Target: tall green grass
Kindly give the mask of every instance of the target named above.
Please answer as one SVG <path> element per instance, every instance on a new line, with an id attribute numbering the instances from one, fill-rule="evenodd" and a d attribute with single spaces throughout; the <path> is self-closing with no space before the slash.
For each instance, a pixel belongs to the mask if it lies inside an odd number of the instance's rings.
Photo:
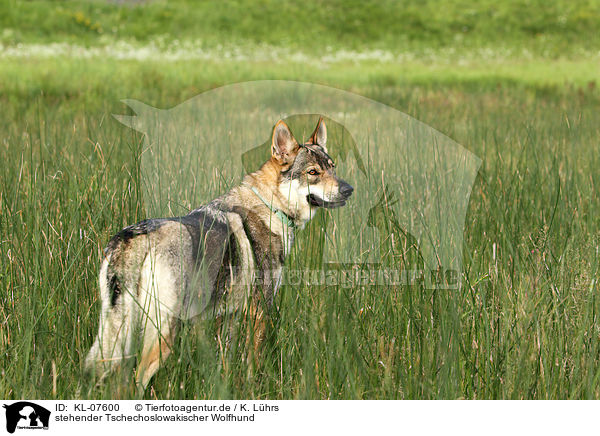
<path id="1" fill-rule="evenodd" d="M 366 68 L 354 76 L 340 67 L 321 78 L 391 105 L 445 133 L 484 159 L 473 190 L 465 230 L 463 288 L 459 291 L 425 290 L 418 286 L 391 288 L 364 287 L 284 286 L 277 297 L 271 332 L 262 358 L 254 368 L 245 358 L 243 340 L 222 351 L 217 340 L 214 321 L 183 324 L 173 354 L 154 379 L 145 396 L 156 398 L 599 398 L 600 365 L 597 296 L 599 219 L 598 140 L 600 129 L 598 92 L 586 82 L 565 86 L 498 80 L 482 74 L 480 80 L 460 81 L 411 78 L 390 81 Z M 63 74 L 48 60 L 49 76 L 29 65 L 21 70 L 4 64 L 0 122 L 0 259 L 0 398 L 111 398 L 119 392 L 116 382 L 91 390 L 82 382 L 81 365 L 96 333 L 99 310 L 97 275 L 103 245 L 122 227 L 144 218 L 138 167 L 141 136 L 120 125 L 109 114 L 125 112 L 118 99 L 130 96 L 166 108 L 207 88 L 247 78 L 261 78 L 261 65 L 233 69 L 225 65 L 208 66 L 201 72 L 183 63 L 161 71 L 147 63 L 119 67 L 106 63 L 67 63 Z M 299 254 L 289 261 L 296 266 L 310 264 L 310 254 Z M 301 77 L 306 73 L 289 67 L 278 74 Z"/>

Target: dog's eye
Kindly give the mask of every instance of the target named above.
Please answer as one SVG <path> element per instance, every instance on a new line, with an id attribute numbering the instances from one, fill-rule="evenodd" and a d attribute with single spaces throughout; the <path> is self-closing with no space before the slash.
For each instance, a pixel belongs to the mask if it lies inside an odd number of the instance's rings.
<path id="1" fill-rule="evenodd" d="M 317 170 L 313 169 L 309 171 L 308 172 L 309 175 L 313 175 L 314 176 L 319 174 Z"/>

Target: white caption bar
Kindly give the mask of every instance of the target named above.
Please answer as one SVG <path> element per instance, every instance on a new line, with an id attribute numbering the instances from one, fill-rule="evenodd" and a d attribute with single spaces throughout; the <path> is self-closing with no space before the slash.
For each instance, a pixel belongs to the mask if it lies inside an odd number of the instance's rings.
<path id="1" fill-rule="evenodd" d="M 278 401 L 85 401 L 7 400 L 1 402 L 5 407 L 0 419 L 2 430 L 22 436 L 39 434 L 33 430 L 43 430 L 42 435 L 110 435 L 142 432 L 146 435 L 172 435 L 174 431 L 193 432 L 197 434 L 214 431 L 224 434 L 243 432 L 238 434 L 356 434 L 369 435 L 375 432 L 386 434 L 459 434 L 463 435 L 544 434 L 580 434 L 596 428 L 597 402 L 540 401 Z"/>

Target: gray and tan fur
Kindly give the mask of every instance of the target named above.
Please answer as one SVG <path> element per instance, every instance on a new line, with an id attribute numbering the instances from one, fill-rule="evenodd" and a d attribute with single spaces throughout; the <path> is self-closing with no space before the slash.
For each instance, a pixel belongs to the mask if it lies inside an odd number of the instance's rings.
<path id="1" fill-rule="evenodd" d="M 273 129 L 271 157 L 259 170 L 246 176 L 241 184 L 222 196 L 182 217 L 146 220 L 124 229 L 113 237 L 107 246 L 100 270 L 99 282 L 102 305 L 98 335 L 86 359 L 86 370 L 102 379 L 125 360 L 141 352 L 136 371 L 137 385 L 142 391 L 171 351 L 178 319 L 195 316 L 213 317 L 248 309 L 257 320 L 263 319 L 263 308 L 271 305 L 278 288 L 284 262 L 294 238 L 295 228 L 304 226 L 314 215 L 319 207 L 342 207 L 354 189 L 336 176 L 334 163 L 327 153 L 327 133 L 325 124 L 321 118 L 307 143 L 299 145 L 286 124 L 280 120 Z M 280 210 L 290 222 L 277 215 Z M 265 325 L 258 322 L 260 331 Z"/>

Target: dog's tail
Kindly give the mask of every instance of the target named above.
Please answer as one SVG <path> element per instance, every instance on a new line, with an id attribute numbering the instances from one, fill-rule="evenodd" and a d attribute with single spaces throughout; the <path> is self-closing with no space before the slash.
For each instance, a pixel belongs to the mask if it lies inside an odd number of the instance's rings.
<path id="1" fill-rule="evenodd" d="M 132 303 L 132 299 L 127 297 L 127 286 L 120 274 L 111 267 L 111 254 L 109 253 L 104 259 L 100 270 L 99 279 L 100 294 L 102 303 L 98 333 L 94 343 L 85 359 L 85 373 L 97 379 L 102 379 L 112 370 L 116 369 L 124 360 L 132 356 L 136 311 Z"/>

